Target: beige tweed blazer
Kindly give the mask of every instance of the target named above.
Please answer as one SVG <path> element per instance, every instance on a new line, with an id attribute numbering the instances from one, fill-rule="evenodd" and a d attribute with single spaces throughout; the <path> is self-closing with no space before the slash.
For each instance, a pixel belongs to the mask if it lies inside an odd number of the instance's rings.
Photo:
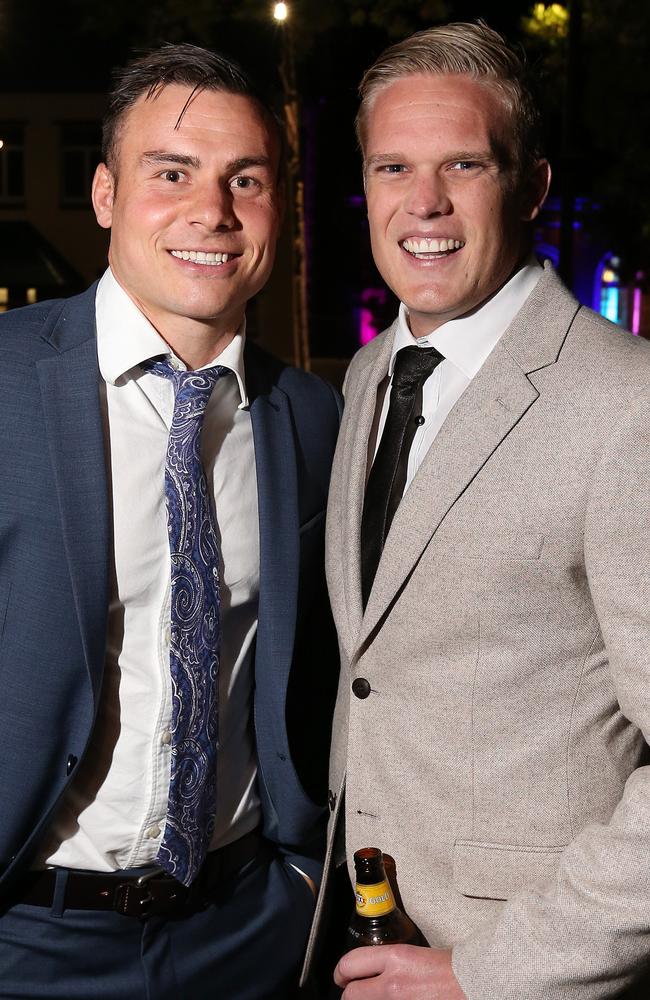
<path id="1" fill-rule="evenodd" d="M 334 468 L 328 516 L 328 578 L 343 660 L 331 755 L 331 789 L 338 796 L 345 781 L 345 834 L 347 858 L 361 846 L 378 846 L 395 856 L 404 904 L 433 946 L 453 947 L 453 968 L 469 1000 L 593 1000 L 621 996 L 650 998 L 644 971 L 650 967 L 650 771 L 646 767 L 650 717 L 650 346 L 579 305 L 548 266 L 537 287 L 447 418 L 395 515 L 364 615 L 360 587 L 360 520 L 379 393 L 384 390 L 393 334 L 392 327 L 357 354 L 345 380 L 346 407 Z M 371 684 L 369 697 L 357 698 L 350 685 L 361 676 Z"/>

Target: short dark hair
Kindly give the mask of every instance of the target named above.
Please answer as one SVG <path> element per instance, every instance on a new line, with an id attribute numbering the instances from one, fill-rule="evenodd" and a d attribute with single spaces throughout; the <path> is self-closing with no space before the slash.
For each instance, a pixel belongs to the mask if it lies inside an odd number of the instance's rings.
<path id="1" fill-rule="evenodd" d="M 109 168 L 115 174 L 120 131 L 126 114 L 143 95 L 148 99 L 155 98 L 165 87 L 174 84 L 192 88 L 192 93 L 179 115 L 178 126 L 194 94 L 205 90 L 245 96 L 255 102 L 278 139 L 281 151 L 284 145 L 284 129 L 281 121 L 248 75 L 239 64 L 229 57 L 188 43 L 176 44 L 168 43 L 132 60 L 113 72 L 113 86 L 108 97 L 108 106 L 102 126 L 102 156 Z"/>
<path id="2" fill-rule="evenodd" d="M 388 48 L 365 73 L 359 88 L 361 103 L 356 122 L 357 136 L 364 156 L 368 113 L 378 93 L 391 83 L 413 74 L 452 75 L 466 75 L 494 89 L 502 100 L 509 115 L 513 131 L 515 161 L 512 165 L 519 178 L 542 157 L 542 145 L 540 115 L 532 89 L 531 81 L 525 61 L 509 47 L 503 37 L 482 21 L 475 23 L 450 23 L 421 31 Z"/>

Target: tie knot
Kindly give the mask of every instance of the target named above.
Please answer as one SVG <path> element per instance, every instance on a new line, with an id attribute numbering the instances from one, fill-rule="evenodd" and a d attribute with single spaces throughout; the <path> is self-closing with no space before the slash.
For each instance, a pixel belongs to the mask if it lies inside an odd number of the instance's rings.
<path id="1" fill-rule="evenodd" d="M 230 369 L 220 366 L 197 370 L 177 370 L 167 358 L 163 358 L 149 361 L 143 365 L 145 369 L 160 377 L 169 379 L 174 385 L 176 400 L 176 408 L 182 402 L 191 406 L 192 413 L 196 414 L 203 411 L 218 379 L 230 373 Z"/>
<path id="2" fill-rule="evenodd" d="M 397 353 L 394 366 L 392 386 L 393 390 L 398 391 L 403 390 L 412 391 L 424 382 L 444 358 L 434 347 L 419 347 L 414 345 L 400 349 Z"/>

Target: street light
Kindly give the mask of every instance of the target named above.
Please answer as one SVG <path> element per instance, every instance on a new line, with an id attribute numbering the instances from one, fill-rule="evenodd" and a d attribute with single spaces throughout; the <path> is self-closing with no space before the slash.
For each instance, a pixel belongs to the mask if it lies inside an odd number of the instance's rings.
<path id="1" fill-rule="evenodd" d="M 301 173 L 300 126 L 299 102 L 296 84 L 295 57 L 289 4 L 276 2 L 273 16 L 281 24 L 282 38 L 282 55 L 280 70 L 284 101 L 284 115 L 287 140 L 290 217 L 292 241 L 292 327 L 294 362 L 309 371 L 310 365 L 307 298 L 307 271 L 304 196 L 304 185 Z"/>

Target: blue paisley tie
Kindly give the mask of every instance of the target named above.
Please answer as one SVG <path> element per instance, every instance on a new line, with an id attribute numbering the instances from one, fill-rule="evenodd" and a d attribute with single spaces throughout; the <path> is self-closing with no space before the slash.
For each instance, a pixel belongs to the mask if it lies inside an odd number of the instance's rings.
<path id="1" fill-rule="evenodd" d="M 156 862 L 186 886 L 192 882 L 207 854 L 215 822 L 216 800 L 216 764 L 218 717 L 218 676 L 220 637 L 219 552 L 206 478 L 201 461 L 200 443 L 205 409 L 216 381 L 230 370 L 219 366 L 197 371 L 176 371 L 166 360 L 148 362 L 146 369 L 173 382 L 175 393 L 175 404 L 166 457 L 165 490 L 171 562 L 171 621 L 170 664 L 172 688 L 172 730 L 171 771 L 166 823 Z"/>

